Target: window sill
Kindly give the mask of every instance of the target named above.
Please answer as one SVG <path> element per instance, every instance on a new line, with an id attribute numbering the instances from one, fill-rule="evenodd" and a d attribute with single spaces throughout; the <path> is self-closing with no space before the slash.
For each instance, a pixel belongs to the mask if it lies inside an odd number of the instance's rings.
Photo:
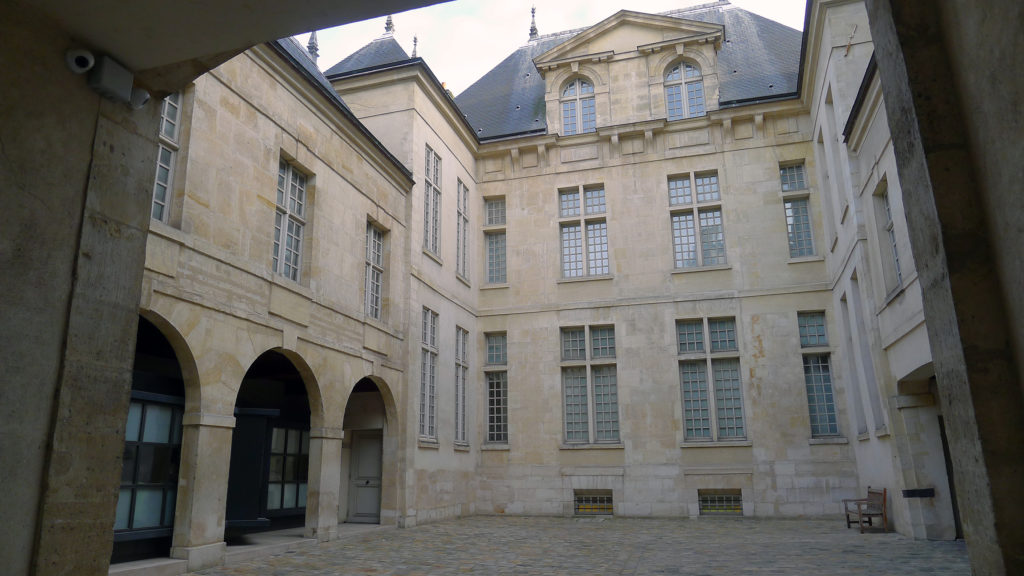
<path id="1" fill-rule="evenodd" d="M 875 430 L 875 437 L 878 438 L 889 437 L 890 433 L 887 428 L 888 427 L 883 425 Z"/>
<path id="2" fill-rule="evenodd" d="M 730 440 L 728 441 L 685 441 L 680 444 L 680 448 L 718 448 L 741 447 L 752 447 L 752 441 L 748 440 Z"/>
<path id="3" fill-rule="evenodd" d="M 791 257 L 787 260 L 787 264 L 795 264 L 811 262 L 820 262 L 825 260 L 824 256 L 816 255 L 811 256 L 797 257 Z"/>
<path id="4" fill-rule="evenodd" d="M 844 445 L 849 443 L 847 438 L 839 436 L 840 437 L 827 437 L 811 438 L 807 441 L 809 445 Z"/>
<path id="5" fill-rule="evenodd" d="M 503 222 L 499 224 L 486 224 L 481 227 L 485 233 L 492 232 L 505 232 L 507 224 Z"/>
<path id="6" fill-rule="evenodd" d="M 568 278 L 561 278 L 556 281 L 556 283 L 561 284 L 575 283 L 582 282 L 611 280 L 615 277 L 609 273 L 604 275 L 597 275 Z"/>
<path id="7" fill-rule="evenodd" d="M 507 443 L 496 443 L 488 444 L 486 443 L 481 446 L 480 451 L 508 451 L 511 449 Z"/>
<path id="8" fill-rule="evenodd" d="M 470 452 L 470 446 L 468 443 L 464 443 L 456 442 L 454 445 L 454 450 L 457 452 Z"/>
<path id="9" fill-rule="evenodd" d="M 866 441 L 870 439 L 870 435 L 868 432 L 865 432 L 858 434 L 857 439 L 860 442 Z"/>
<path id="10" fill-rule="evenodd" d="M 462 275 L 457 273 L 456 275 L 456 279 L 464 285 L 469 288 L 473 288 L 469 280 Z"/>
<path id="11" fill-rule="evenodd" d="M 672 270 L 672 275 L 681 274 L 685 274 L 712 271 L 728 270 L 733 267 L 729 264 L 723 264 L 721 265 L 702 266 L 686 268 L 677 268 Z"/>
<path id="12" fill-rule="evenodd" d="M 436 439 L 418 438 L 417 442 L 417 446 L 420 448 L 436 450 L 439 449 L 439 444 Z"/>
<path id="13" fill-rule="evenodd" d="M 443 260 L 436 254 L 425 248 L 422 251 L 424 255 L 425 255 L 429 258 L 437 263 L 438 265 L 443 266 Z"/>
<path id="14" fill-rule="evenodd" d="M 507 283 L 502 283 L 498 284 L 485 284 L 479 287 L 480 290 L 492 290 L 507 289 L 511 286 Z"/>
<path id="15" fill-rule="evenodd" d="M 578 444 L 562 442 L 559 447 L 560 450 L 623 450 L 625 445 L 621 442 L 611 443 L 580 443 Z"/>

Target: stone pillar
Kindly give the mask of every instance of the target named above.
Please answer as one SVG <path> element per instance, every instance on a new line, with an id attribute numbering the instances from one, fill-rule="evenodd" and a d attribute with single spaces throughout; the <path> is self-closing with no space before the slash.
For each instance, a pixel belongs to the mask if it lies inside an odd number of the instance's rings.
<path id="1" fill-rule="evenodd" d="M 918 269 L 941 406 L 948 437 L 959 506 L 974 575 L 1024 574 L 1024 504 L 1019 496 L 1024 477 L 1024 308 L 1021 304 L 1023 226 L 1021 222 L 1020 166 L 1024 160 L 1021 141 L 1022 60 L 1007 56 L 1020 54 L 1022 6 L 1018 0 L 994 0 L 985 4 L 923 0 L 866 0 L 870 24 L 905 206 L 912 250 Z"/>
<path id="2" fill-rule="evenodd" d="M 307 499 L 305 537 L 314 538 L 322 542 L 337 538 L 338 510 L 341 477 L 340 473 L 343 431 L 340 427 L 314 427 L 310 432 L 309 455 L 309 469 Z"/>
<path id="3" fill-rule="evenodd" d="M 183 418 L 182 450 L 171 557 L 188 560 L 188 571 L 223 564 L 226 548 L 224 535 L 231 446 L 235 417 L 198 412 L 187 412 Z"/>

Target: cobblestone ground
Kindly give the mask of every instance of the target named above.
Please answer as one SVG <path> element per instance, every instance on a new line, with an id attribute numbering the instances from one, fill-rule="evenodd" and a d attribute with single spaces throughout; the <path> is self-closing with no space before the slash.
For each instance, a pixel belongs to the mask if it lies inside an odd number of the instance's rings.
<path id="1" fill-rule="evenodd" d="M 860 533 L 855 529 L 846 529 L 843 520 L 792 520 L 711 518 L 667 520 L 655 519 L 585 519 L 494 517 L 474 517 L 403 529 L 387 529 L 361 533 L 344 539 L 236 565 L 194 573 L 206 576 L 267 576 L 372 575 L 389 576 L 486 574 L 491 575 L 746 575 L 970 575 L 965 543 L 917 541 L 892 533 Z"/>

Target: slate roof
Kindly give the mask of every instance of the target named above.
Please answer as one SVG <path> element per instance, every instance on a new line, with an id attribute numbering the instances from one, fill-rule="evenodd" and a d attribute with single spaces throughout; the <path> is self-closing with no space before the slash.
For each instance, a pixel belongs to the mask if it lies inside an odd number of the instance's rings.
<path id="1" fill-rule="evenodd" d="M 720 83 L 719 104 L 723 108 L 757 100 L 794 96 L 798 90 L 798 81 L 802 33 L 786 26 L 733 6 L 726 0 L 662 13 L 666 16 L 725 25 L 725 38 L 718 59 L 718 71 Z M 583 28 L 542 36 L 517 50 L 456 97 L 455 101 L 481 141 L 536 132 L 543 133 L 547 130 L 544 101 L 545 82 L 533 63 L 533 59 L 587 29 Z"/>
<path id="2" fill-rule="evenodd" d="M 342 60 L 327 70 L 324 75 L 328 77 L 338 75 L 391 63 L 409 60 L 408 55 L 391 34 L 387 34 L 374 40 Z"/>

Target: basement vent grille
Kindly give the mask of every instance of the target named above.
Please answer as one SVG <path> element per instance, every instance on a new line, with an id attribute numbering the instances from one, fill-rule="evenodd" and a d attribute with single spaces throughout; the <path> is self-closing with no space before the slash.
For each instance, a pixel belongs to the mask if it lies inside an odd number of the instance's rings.
<path id="1" fill-rule="evenodd" d="M 698 489 L 699 505 L 699 511 L 701 515 L 742 515 L 742 497 L 740 489 Z"/>
<path id="2" fill-rule="evenodd" d="M 574 515 L 581 516 L 613 515 L 613 505 L 612 492 L 609 490 L 585 490 L 587 491 L 576 490 L 574 493 Z"/>

